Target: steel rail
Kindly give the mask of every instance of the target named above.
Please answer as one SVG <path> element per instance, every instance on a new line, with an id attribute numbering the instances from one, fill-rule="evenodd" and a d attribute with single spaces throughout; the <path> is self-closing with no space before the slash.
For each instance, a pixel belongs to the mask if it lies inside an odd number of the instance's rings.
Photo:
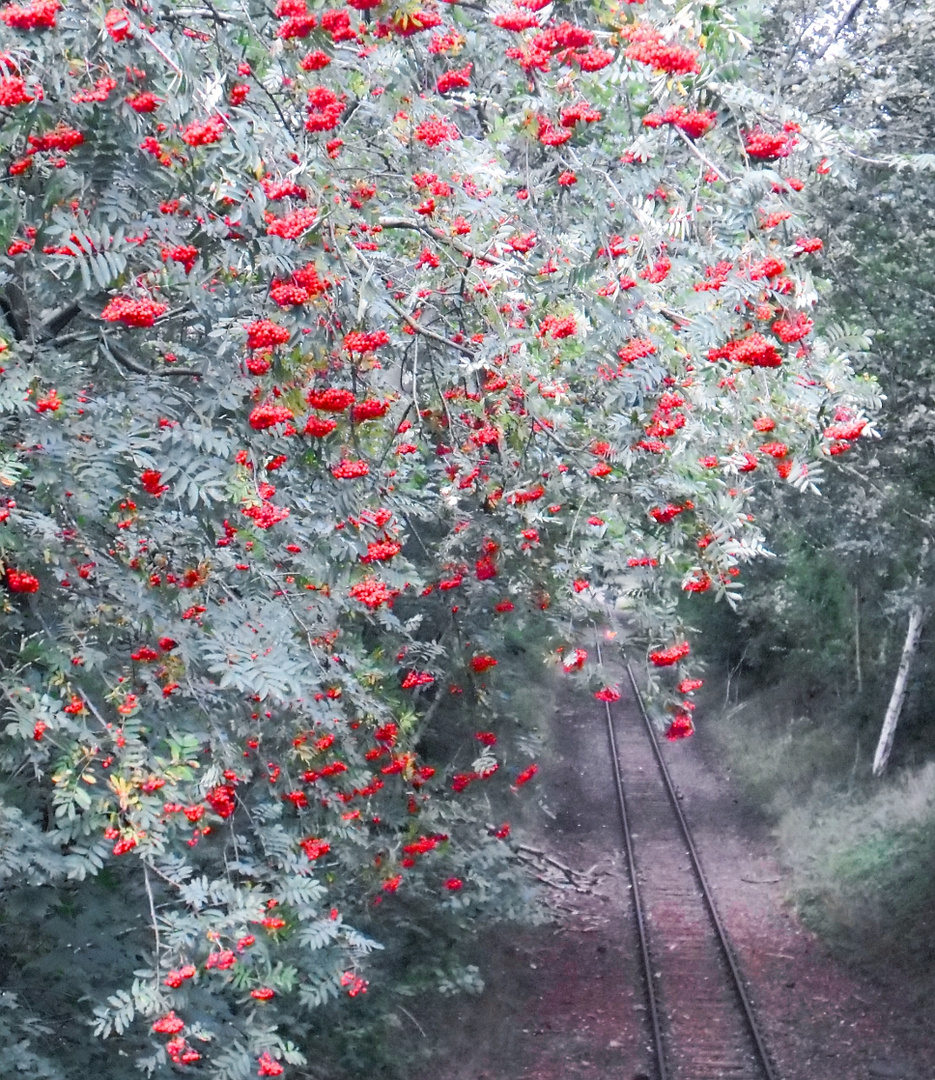
<path id="1" fill-rule="evenodd" d="M 629 660 L 624 656 L 628 676 L 671 804 L 687 847 L 691 863 L 720 946 L 731 976 L 731 981 L 739 1001 L 766 1080 L 780 1080 L 772 1064 L 748 994 L 719 914 L 688 825 L 677 796 L 674 785 L 662 754 L 657 736 L 647 711 Z M 635 869 L 632 859 L 629 835 L 625 823 L 624 831 L 627 835 L 627 851 L 631 866 L 631 876 L 635 883 Z M 624 800 L 618 762 L 614 754 L 614 771 L 619 787 L 619 799 Z M 648 952 L 643 944 L 644 961 L 648 986 L 652 981 L 652 973 L 648 965 Z M 609 704 L 605 702 L 609 728 L 612 724 Z M 665 1066 L 660 1066 L 660 1080 L 667 1080 Z M 598 645 L 598 661 L 603 664 L 601 653 Z M 654 1032 L 658 1032 L 658 1026 L 654 1024 Z M 644 939 L 641 928 L 641 944 Z"/>
<path id="2" fill-rule="evenodd" d="M 640 952 L 645 975 L 646 993 L 658 1072 L 658 1080 L 670 1080 L 666 1061 L 654 981 L 650 958 L 644 911 L 634 855 L 625 794 L 620 769 L 616 737 L 609 703 L 605 701 L 604 706 L 618 808 L 620 816 L 639 942 Z M 598 662 L 603 668 L 603 658 L 599 641 L 597 647 Z"/>

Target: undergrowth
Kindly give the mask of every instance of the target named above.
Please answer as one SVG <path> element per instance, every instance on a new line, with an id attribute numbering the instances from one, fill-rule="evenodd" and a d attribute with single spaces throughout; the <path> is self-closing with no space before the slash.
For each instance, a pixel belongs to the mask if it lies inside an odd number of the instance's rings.
<path id="1" fill-rule="evenodd" d="M 738 706 L 718 710 L 719 703 L 708 701 L 708 725 L 748 799 L 765 813 L 774 826 L 783 857 L 792 872 L 792 899 L 804 921 L 839 955 L 881 973 L 898 973 L 919 995 L 935 990 L 935 914 L 931 900 L 935 876 L 935 763 L 902 767 L 878 782 L 869 777 L 873 739 L 848 720 L 831 718 L 818 706 L 808 716 L 796 715 L 794 708 L 801 688 L 793 682 L 751 695 Z"/>

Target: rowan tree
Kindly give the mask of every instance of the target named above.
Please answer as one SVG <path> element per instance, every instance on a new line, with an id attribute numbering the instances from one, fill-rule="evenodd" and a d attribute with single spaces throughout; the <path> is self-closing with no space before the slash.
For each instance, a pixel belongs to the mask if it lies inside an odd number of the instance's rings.
<path id="1" fill-rule="evenodd" d="M 812 268 L 823 244 L 807 228 L 808 185 L 823 171 L 828 130 L 754 93 L 746 29 L 721 3 L 449 5 L 215 3 L 116 7 L 38 0 L 3 7 L 2 102 L 4 370 L 0 387 L 7 506 L 0 512 L 4 580 L 2 794 L 3 954 L 7 975 L 6 1068 L 33 1077 L 182 1073 L 226 1079 L 309 1073 L 317 1014 L 330 998 L 360 1005 L 377 945 L 403 942 L 408 928 L 518 915 L 526 890 L 500 810 L 535 786 L 534 734 L 510 714 L 507 639 L 548 637 L 556 666 L 613 700 L 589 657 L 588 621 L 606 598 L 630 592 L 672 738 L 690 734 L 694 676 L 677 598 L 737 600 L 741 567 L 763 549 L 753 504 L 777 483 L 813 487 L 825 461 L 853 448 L 878 404 L 874 382 L 853 377 L 846 344 L 815 337 Z"/>

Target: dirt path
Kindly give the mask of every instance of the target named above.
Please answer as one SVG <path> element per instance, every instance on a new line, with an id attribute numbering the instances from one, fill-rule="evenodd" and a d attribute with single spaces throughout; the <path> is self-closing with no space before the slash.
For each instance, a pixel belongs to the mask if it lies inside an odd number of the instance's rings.
<path id="1" fill-rule="evenodd" d="M 488 989 L 479 998 L 454 998 L 422 1021 L 428 1038 L 440 1051 L 434 1067 L 418 1079 L 475 1080 L 551 1080 L 571 1076 L 629 1080 L 654 1077 L 625 866 L 623 862 L 602 707 L 593 700 L 564 693 L 552 718 L 553 759 L 542 763 L 540 778 L 552 813 L 525 842 L 547 851 L 569 867 L 594 870 L 600 882 L 586 893 L 549 888 L 559 922 L 525 929 L 503 928 L 484 938 L 478 960 Z M 796 919 L 786 903 L 788 883 L 768 830 L 738 798 L 705 736 L 703 722 L 697 738 L 666 746 L 666 754 L 740 964 L 747 977 L 781 1080 L 935 1080 L 935 1024 L 917 1005 L 911 1011 L 894 992 L 853 974 L 832 960 L 818 942 Z M 636 706 L 625 697 L 615 706 L 620 723 L 637 723 Z"/>

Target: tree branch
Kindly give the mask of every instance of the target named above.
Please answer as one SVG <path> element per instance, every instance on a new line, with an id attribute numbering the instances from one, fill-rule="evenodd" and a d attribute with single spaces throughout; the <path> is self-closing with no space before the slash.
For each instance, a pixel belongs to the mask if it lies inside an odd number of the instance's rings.
<path id="1" fill-rule="evenodd" d="M 385 302 L 416 332 L 437 342 L 452 348 L 473 359 L 475 355 L 474 351 L 466 347 L 420 325 L 417 320 L 408 314 L 399 306 L 387 298 Z"/>
<path id="2" fill-rule="evenodd" d="M 686 133 L 675 125 L 674 129 L 679 137 L 685 142 L 695 156 L 721 179 L 729 183 L 734 182 L 735 178 L 726 174 L 699 150 L 695 143 Z"/>
<path id="3" fill-rule="evenodd" d="M 81 312 L 81 306 L 79 302 L 75 301 L 66 305 L 49 317 L 40 329 L 39 337 L 43 342 L 53 339 Z"/>
<path id="4" fill-rule="evenodd" d="M 400 217 L 381 217 L 378 224 L 385 229 L 408 229 L 422 233 L 454 249 L 469 258 L 495 266 L 499 266 L 524 276 L 533 277 L 537 276 L 534 272 L 493 256 L 484 254 L 473 249 L 441 231 L 414 220 Z"/>
<path id="5" fill-rule="evenodd" d="M 822 48 L 816 56 L 817 61 L 821 60 L 835 42 L 839 36 L 852 20 L 862 5 L 865 0 L 854 0 L 845 13 L 839 21 L 831 37 Z"/>
<path id="6" fill-rule="evenodd" d="M 152 887 L 149 874 L 149 868 L 147 863 L 143 861 L 144 878 L 145 888 L 149 904 L 151 918 L 155 941 L 155 966 L 156 978 L 158 982 L 161 961 L 161 942 Z"/>
<path id="7" fill-rule="evenodd" d="M 147 367 L 134 359 L 119 346 L 109 339 L 102 331 L 100 337 L 101 342 L 108 353 L 117 363 L 127 369 L 143 376 L 162 377 L 202 377 L 203 372 L 185 368 L 168 368 L 164 370 L 158 370 Z"/>

